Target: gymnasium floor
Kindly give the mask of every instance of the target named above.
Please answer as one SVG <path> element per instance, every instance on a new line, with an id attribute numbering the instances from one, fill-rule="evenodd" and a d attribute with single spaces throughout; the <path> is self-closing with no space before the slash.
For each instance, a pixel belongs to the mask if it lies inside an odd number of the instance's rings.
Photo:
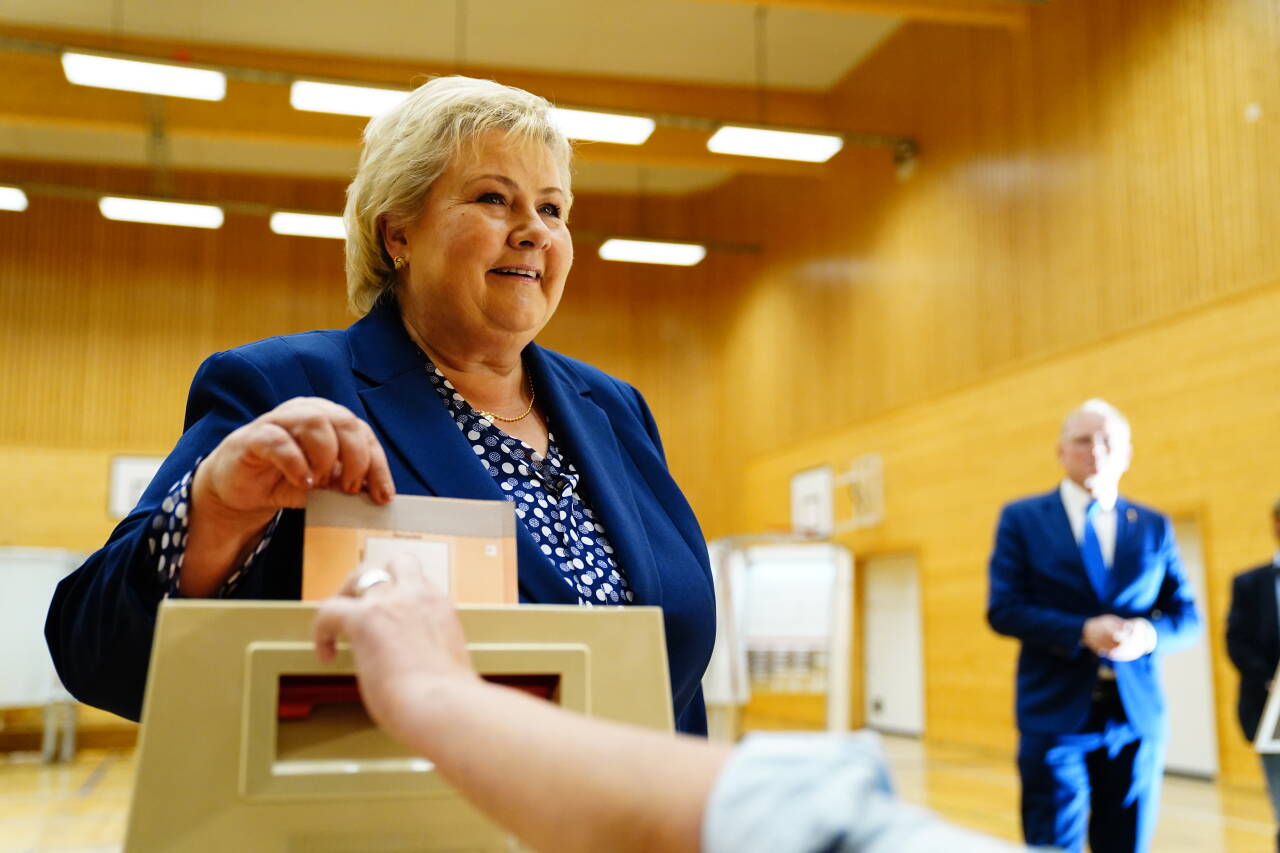
<path id="1" fill-rule="evenodd" d="M 35 755 L 19 754 L 0 757 L 0 853 L 39 851 L 102 853 L 120 850 L 133 772 L 132 752 L 83 751 L 72 765 L 44 766 Z M 1007 838 L 1017 838 L 1017 781 L 1010 762 L 965 749 L 927 747 L 912 739 L 888 737 L 884 740 L 900 795 L 911 802 L 921 803 L 956 822 Z M 1273 830 L 1268 803 L 1262 791 L 1238 790 L 1203 781 L 1169 778 L 1165 784 L 1161 821 L 1154 849 L 1166 853 L 1259 853 L 1272 849 Z"/>

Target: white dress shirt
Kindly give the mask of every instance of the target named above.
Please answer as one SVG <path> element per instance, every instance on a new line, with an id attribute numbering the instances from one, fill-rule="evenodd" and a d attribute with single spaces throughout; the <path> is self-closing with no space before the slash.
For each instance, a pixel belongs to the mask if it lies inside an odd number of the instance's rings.
<path id="1" fill-rule="evenodd" d="M 1070 479 L 1064 479 L 1060 485 L 1059 492 L 1077 544 L 1082 543 L 1088 503 L 1096 499 L 1100 506 L 1093 519 L 1094 528 L 1106 567 L 1110 571 L 1114 562 L 1118 520 L 1116 505 L 1118 495 L 1113 493 L 1094 496 Z M 1139 617 L 1135 620 L 1139 626 L 1138 642 L 1144 654 L 1152 652 L 1158 643 L 1157 631 L 1149 620 Z M 1114 673 L 1110 666 L 1105 666 L 1098 672 L 1104 679 L 1114 679 Z"/>
<path id="2" fill-rule="evenodd" d="M 1117 525 L 1116 493 L 1096 496 L 1100 507 L 1094 517 L 1093 524 L 1106 568 L 1110 569 L 1114 562 Z M 1065 509 L 1077 544 L 1082 543 L 1088 503 L 1095 499 L 1090 493 L 1070 479 L 1062 479 L 1059 491 Z"/>

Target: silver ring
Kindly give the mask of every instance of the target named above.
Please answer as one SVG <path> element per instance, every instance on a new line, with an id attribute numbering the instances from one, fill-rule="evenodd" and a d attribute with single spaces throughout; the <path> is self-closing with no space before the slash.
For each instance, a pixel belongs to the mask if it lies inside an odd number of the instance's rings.
<path id="1" fill-rule="evenodd" d="M 354 585 L 354 597 L 362 597 L 377 584 L 390 583 L 394 580 L 386 570 L 374 568 L 362 572 L 357 578 Z"/>

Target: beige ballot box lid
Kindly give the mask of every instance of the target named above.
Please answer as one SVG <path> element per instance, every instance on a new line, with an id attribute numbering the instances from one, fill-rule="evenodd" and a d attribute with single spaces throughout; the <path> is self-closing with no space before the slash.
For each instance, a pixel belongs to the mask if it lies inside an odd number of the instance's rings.
<path id="1" fill-rule="evenodd" d="M 366 494 L 350 495 L 328 491 L 311 491 L 308 496 L 304 534 L 302 600 L 318 601 L 336 593 L 352 570 L 363 562 L 383 562 L 398 553 L 409 553 L 418 560 L 427 576 L 456 603 L 511 604 L 518 603 L 514 508 L 510 502 L 397 495 L 388 505 L 377 505 Z"/>
<path id="2" fill-rule="evenodd" d="M 520 849 L 432 771 L 432 765 L 384 735 L 369 720 L 356 694 L 350 651 L 342 647 L 335 661 L 324 665 L 317 660 L 310 635 L 317 604 L 298 602 L 167 601 L 160 608 L 140 729 L 136 777 L 124 847 L 125 853 L 225 851 L 344 853 Z M 666 731 L 674 729 L 661 609 L 527 606 L 462 606 L 460 613 L 473 663 L 481 674 L 589 715 Z"/>

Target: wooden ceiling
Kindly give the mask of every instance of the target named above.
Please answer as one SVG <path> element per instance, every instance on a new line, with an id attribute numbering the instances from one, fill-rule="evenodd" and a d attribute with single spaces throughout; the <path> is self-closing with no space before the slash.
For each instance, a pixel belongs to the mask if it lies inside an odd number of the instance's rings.
<path id="1" fill-rule="evenodd" d="M 691 118 L 699 122 L 730 120 L 851 131 L 867 130 L 829 104 L 829 93 L 904 21 L 920 20 L 965 26 L 1020 27 L 1028 4 L 1011 0 L 660 0 L 624 4 L 577 0 L 541 3 L 524 0 L 374 0 L 362 4 L 243 0 L 175 3 L 158 0 L 7 0 L 0 12 L 0 157 L 345 179 L 354 167 L 362 119 L 294 111 L 287 101 L 291 77 L 314 77 L 404 87 L 433 74 L 460 73 L 488 77 L 542 94 L 560 104 Z M 738 174 L 821 175 L 823 166 L 710 154 L 705 148 L 706 130 L 678 124 L 662 124 L 646 144 L 635 147 L 597 143 L 580 146 L 575 187 L 579 192 L 686 192 L 707 188 Z M 58 53 L 64 46 L 268 73 L 232 76 L 225 101 L 212 103 L 72 86 L 63 78 Z"/>

